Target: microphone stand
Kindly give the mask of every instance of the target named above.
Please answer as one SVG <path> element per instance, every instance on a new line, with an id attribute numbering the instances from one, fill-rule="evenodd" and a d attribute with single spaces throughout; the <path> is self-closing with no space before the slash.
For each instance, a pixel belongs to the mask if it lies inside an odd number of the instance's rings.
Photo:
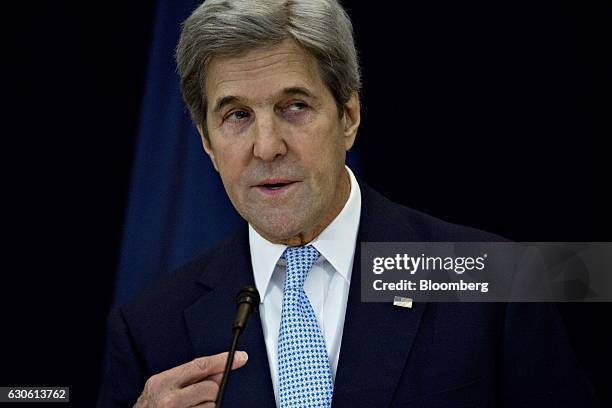
<path id="1" fill-rule="evenodd" d="M 228 357 L 221 382 L 219 388 L 216 401 L 216 408 L 221 408 L 224 394 L 226 386 L 234 359 L 234 355 L 237 347 L 238 339 L 245 329 L 247 321 L 251 313 L 260 304 L 260 297 L 256 288 L 251 286 L 247 286 L 238 293 L 236 300 L 238 310 L 236 316 L 233 327 L 233 337 Z"/>

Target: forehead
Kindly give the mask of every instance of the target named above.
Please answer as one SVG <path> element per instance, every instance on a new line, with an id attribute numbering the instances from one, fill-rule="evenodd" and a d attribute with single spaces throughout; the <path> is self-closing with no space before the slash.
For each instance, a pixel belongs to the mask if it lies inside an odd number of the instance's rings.
<path id="1" fill-rule="evenodd" d="M 205 87 L 209 106 L 217 99 L 230 95 L 248 99 L 257 99 L 272 95 L 285 88 L 296 87 L 306 88 L 314 94 L 322 91 L 323 82 L 320 77 L 316 60 L 311 54 L 291 40 L 286 40 L 278 45 L 256 49 L 240 56 L 228 57 L 222 56 L 214 57 L 208 67 Z"/>

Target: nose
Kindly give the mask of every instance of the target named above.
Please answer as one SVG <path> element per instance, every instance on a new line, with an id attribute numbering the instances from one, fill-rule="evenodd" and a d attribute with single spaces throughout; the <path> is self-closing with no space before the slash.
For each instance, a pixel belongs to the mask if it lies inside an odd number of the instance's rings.
<path id="1" fill-rule="evenodd" d="M 282 130 L 280 125 L 274 114 L 269 115 L 258 115 L 255 121 L 254 128 L 254 138 L 253 153 L 255 157 L 265 161 L 272 161 L 277 158 L 283 156 L 287 153 L 287 146 L 283 136 Z"/>

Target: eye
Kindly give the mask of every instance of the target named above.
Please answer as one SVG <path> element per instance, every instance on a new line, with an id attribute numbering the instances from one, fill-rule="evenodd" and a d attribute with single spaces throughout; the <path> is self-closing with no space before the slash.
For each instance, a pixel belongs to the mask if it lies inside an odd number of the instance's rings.
<path id="1" fill-rule="evenodd" d="M 303 110 L 308 106 L 304 103 L 302 102 L 296 102 L 289 105 L 288 104 L 287 110 L 290 111 L 295 112 Z"/>
<path id="2" fill-rule="evenodd" d="M 244 111 L 238 110 L 239 111 L 234 111 L 227 115 L 224 120 L 229 120 L 234 122 L 238 122 L 249 117 L 249 113 Z"/>

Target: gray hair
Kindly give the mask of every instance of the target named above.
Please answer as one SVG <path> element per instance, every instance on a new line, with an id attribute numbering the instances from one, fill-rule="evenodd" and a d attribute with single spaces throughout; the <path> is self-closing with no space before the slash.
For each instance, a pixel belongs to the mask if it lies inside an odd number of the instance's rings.
<path id="1" fill-rule="evenodd" d="M 198 125 L 203 125 L 206 117 L 207 103 L 204 86 L 207 67 L 214 56 L 238 56 L 252 49 L 279 44 L 285 39 L 292 38 L 316 58 L 321 78 L 332 94 L 342 115 L 344 105 L 355 91 L 359 91 L 361 87 L 360 72 L 353 37 L 352 25 L 348 16 L 337 0 L 208 0 L 198 7 L 184 23 L 176 52 L 176 59 L 183 97 L 193 120 Z"/>

